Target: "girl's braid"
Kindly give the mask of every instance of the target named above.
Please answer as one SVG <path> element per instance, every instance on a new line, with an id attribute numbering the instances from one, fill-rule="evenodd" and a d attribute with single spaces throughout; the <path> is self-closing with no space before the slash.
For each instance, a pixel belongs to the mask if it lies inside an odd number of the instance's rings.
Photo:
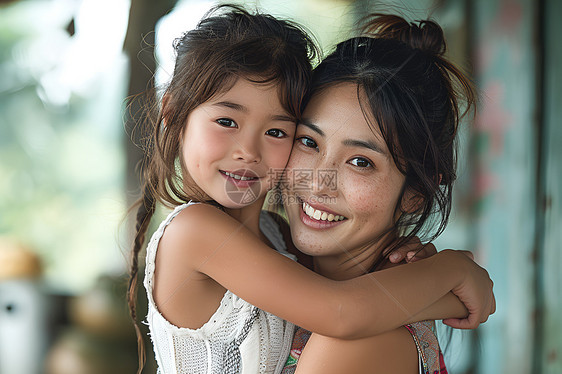
<path id="1" fill-rule="evenodd" d="M 145 182 L 142 189 L 142 196 L 138 202 L 139 206 L 136 217 L 136 231 L 133 248 L 131 252 L 131 263 L 129 273 L 129 281 L 127 297 L 131 317 L 133 321 L 137 337 L 139 364 L 138 374 L 141 373 L 145 363 L 146 357 L 143 337 L 137 320 L 136 309 L 136 304 L 138 272 L 138 256 L 144 244 L 146 233 L 152 217 L 155 211 L 156 203 L 149 183 Z"/>

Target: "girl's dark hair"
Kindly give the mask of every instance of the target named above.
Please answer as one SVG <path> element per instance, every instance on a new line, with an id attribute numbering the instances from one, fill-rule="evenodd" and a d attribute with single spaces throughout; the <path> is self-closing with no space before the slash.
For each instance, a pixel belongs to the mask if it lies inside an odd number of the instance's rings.
<path id="1" fill-rule="evenodd" d="M 150 115 L 152 111 L 148 111 L 147 121 L 151 130 L 145 152 L 143 187 L 136 220 L 136 232 L 131 257 L 128 303 L 135 325 L 139 346 L 139 373 L 144 365 L 144 347 L 141 334 L 136 320 L 136 292 L 138 269 L 138 255 L 143 246 L 148 226 L 157 202 L 172 207 L 191 200 L 208 201 L 208 197 L 195 186 L 188 186 L 182 178 L 186 174 L 180 158 L 180 139 L 189 114 L 197 107 L 218 94 L 228 91 L 240 76 L 255 83 L 278 85 L 281 105 L 297 122 L 302 112 L 304 99 L 309 88 L 312 73 L 311 60 L 318 56 L 318 51 L 312 39 L 298 26 L 290 22 L 277 19 L 269 15 L 258 13 L 252 14 L 237 6 L 223 5 L 212 9 L 194 29 L 175 40 L 174 45 L 177 54 L 173 77 L 163 95 L 162 106 L 155 117 Z"/>
<path id="2" fill-rule="evenodd" d="M 460 120 L 474 104 L 476 96 L 471 82 L 462 72 L 444 57 L 446 45 L 441 27 L 433 21 L 427 20 L 411 23 L 396 15 L 373 14 L 367 18 L 361 36 L 344 41 L 313 71 L 312 93 L 345 82 L 357 84 L 358 95 L 367 120 L 373 128 L 379 127 L 385 142 L 397 167 L 406 177 L 399 201 L 395 209 L 399 217 L 392 230 L 403 235 L 390 235 L 393 241 L 387 244 L 384 254 L 374 267 L 378 266 L 390 252 L 415 236 L 424 235 L 423 239 L 431 240 L 440 235 L 446 226 L 450 214 L 452 199 L 452 185 L 456 177 L 456 135 Z M 415 200 L 415 210 L 404 209 L 403 200 L 407 192 Z"/>

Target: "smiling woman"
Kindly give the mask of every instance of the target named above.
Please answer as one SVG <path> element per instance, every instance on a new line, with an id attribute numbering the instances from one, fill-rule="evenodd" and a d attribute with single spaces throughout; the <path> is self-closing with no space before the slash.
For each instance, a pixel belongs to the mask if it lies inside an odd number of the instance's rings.
<path id="1" fill-rule="evenodd" d="M 455 138 L 463 110 L 459 104 L 466 100 L 468 110 L 474 102 L 475 94 L 468 78 L 444 58 L 445 43 L 440 25 L 428 20 L 410 24 L 399 16 L 375 14 L 368 19 L 363 36 L 344 41 L 314 70 L 311 95 L 297 129 L 295 144 L 287 169 L 290 176 L 303 169 L 330 170 L 337 176 L 337 183 L 326 184 L 317 172 L 305 187 L 290 183 L 284 187 L 287 195 L 285 207 L 289 220 L 293 242 L 300 251 L 312 256 L 315 271 L 333 280 L 348 280 L 396 266 L 387 261 L 391 251 L 417 235 L 432 240 L 442 232 L 447 223 L 451 205 L 451 191 L 455 175 Z M 378 373 L 423 374 L 446 373 L 433 321 L 424 321 L 402 326 L 377 336 L 354 340 L 345 340 L 313 334 L 303 348 L 309 334 L 301 329 L 293 350 L 296 358 L 302 350 L 296 373 Z M 296 369 L 294 361 L 286 370 L 287 374 Z"/>
<path id="2" fill-rule="evenodd" d="M 398 169 L 393 160 L 378 128 L 372 129 L 363 114 L 358 96 L 358 85 L 351 83 L 343 83 L 325 89 L 314 95 L 307 105 L 302 122 L 298 127 L 294 149 L 288 166 L 289 174 L 295 169 L 332 170 L 337 176 L 337 186 L 326 183 L 318 177 L 311 180 L 310 188 L 295 193 L 296 198 L 290 201 L 301 201 L 302 205 L 290 204 L 287 209 L 293 240 L 298 249 L 310 255 L 328 256 L 337 253 L 350 258 L 364 257 L 364 247 L 381 238 L 398 218 L 394 209 L 400 197 L 405 177 Z M 379 256 L 379 251 L 371 252 L 364 262 Z M 341 252 L 342 242 L 349 251 Z M 366 271 L 358 267 L 359 275 Z M 330 221 L 330 214 L 335 218 Z"/>

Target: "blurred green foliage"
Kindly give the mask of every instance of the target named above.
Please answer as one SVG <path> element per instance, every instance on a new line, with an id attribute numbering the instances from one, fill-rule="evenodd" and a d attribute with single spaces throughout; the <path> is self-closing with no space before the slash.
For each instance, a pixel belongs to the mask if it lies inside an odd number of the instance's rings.
<path id="1" fill-rule="evenodd" d="M 82 82 L 70 73 L 66 65 L 79 49 L 75 47 L 82 42 L 76 35 L 72 36 L 65 30 L 74 17 L 72 10 L 57 9 L 56 2 L 26 1 L 0 7 L 0 236 L 7 236 L 23 242 L 39 254 L 43 262 L 47 284 L 58 291 L 67 292 L 81 291 L 91 285 L 99 273 L 123 271 L 123 261 L 117 239 L 120 223 L 124 215 L 125 206 L 123 193 L 122 114 L 126 81 L 126 60 L 118 55 L 105 70 L 92 70 L 92 66 L 75 66 Z"/>

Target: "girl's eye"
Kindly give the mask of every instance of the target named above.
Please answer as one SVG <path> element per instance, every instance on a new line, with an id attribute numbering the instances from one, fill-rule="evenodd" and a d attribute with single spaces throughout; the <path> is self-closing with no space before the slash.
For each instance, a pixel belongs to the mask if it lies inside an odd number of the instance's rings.
<path id="1" fill-rule="evenodd" d="M 287 137 L 287 133 L 282 130 L 278 129 L 271 129 L 266 132 L 267 135 L 277 138 L 282 138 Z"/>
<path id="2" fill-rule="evenodd" d="M 362 168 L 372 167 L 373 166 L 371 162 L 369 160 L 362 157 L 356 157 L 352 159 L 348 162 L 352 165 Z"/>
<path id="3" fill-rule="evenodd" d="M 297 139 L 301 144 L 308 148 L 316 148 L 318 147 L 315 141 L 308 137 L 304 136 Z"/>
<path id="4" fill-rule="evenodd" d="M 237 127 L 237 125 L 233 120 L 226 118 L 221 118 L 216 120 L 216 122 L 220 125 L 224 127 L 235 128 Z"/>

